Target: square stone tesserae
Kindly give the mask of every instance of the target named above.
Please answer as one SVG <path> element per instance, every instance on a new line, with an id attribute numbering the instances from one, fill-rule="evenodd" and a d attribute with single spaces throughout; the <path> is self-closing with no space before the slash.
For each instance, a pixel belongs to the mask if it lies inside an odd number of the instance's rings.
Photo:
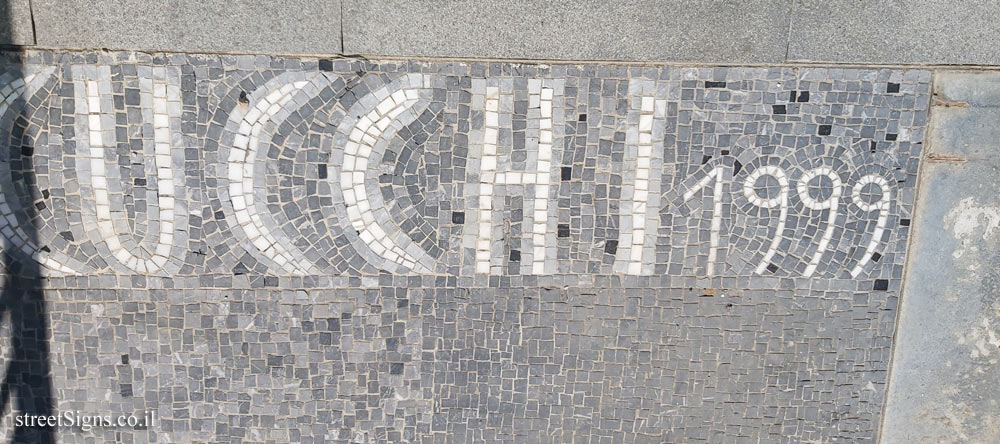
<path id="1" fill-rule="evenodd" d="M 45 307 L 24 303 L 14 315 L 48 324 L 47 349 L 26 359 L 52 371 L 44 377 L 28 378 L 13 397 L 37 397 L 42 383 L 58 411 L 157 412 L 157 425 L 114 429 L 133 442 L 871 442 L 876 439 L 930 93 L 929 71 L 800 67 L 703 67 L 390 61 L 184 54 L 31 51 L 3 56 L 0 78 L 0 231 L 9 291 L 41 294 Z M 58 428 L 60 442 L 85 442 L 109 431 Z M 17 345 L 8 331 L 0 340 L 6 351 Z M 9 362 L 18 350 L 0 353 Z"/>

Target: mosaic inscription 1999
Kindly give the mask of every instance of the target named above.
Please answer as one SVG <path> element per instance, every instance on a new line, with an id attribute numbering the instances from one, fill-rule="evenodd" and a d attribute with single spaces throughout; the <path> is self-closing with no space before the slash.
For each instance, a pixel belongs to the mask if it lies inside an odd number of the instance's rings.
<path id="1" fill-rule="evenodd" d="M 158 411 L 161 424 L 147 429 L 59 429 L 62 442 L 82 442 L 88 435 L 135 442 L 726 442 L 873 441 L 878 425 L 930 87 L 929 71 L 822 68 L 723 68 L 388 62 L 178 54 L 32 52 L 22 66 L 9 62 L 0 79 L 0 151 L 0 224 L 7 268 L 13 275 L 36 271 L 45 277 L 52 393 L 60 411 Z M 41 395 L 22 389 L 14 398 Z"/>

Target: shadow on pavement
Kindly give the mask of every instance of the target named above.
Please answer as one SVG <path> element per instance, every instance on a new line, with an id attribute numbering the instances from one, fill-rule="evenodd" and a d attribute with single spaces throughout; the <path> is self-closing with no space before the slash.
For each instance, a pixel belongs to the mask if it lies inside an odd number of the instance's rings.
<path id="1" fill-rule="evenodd" d="M 0 385 L 0 418 L 8 422 L 20 415 L 50 416 L 56 414 L 49 356 L 49 342 L 51 338 L 39 264 L 22 250 L 23 240 L 17 241 L 6 232 L 0 240 L 3 268 L 0 280 L 0 319 L 10 336 L 0 338 L 4 349 L 0 355 L 0 365 L 3 369 Z M 0 181 L 1 192 L 6 205 L 0 202 L 1 217 L 16 216 L 17 227 L 21 229 L 29 245 L 37 246 L 37 235 L 33 223 L 38 222 L 35 202 L 41 198 L 32 194 L 37 192 L 32 160 L 35 139 L 28 129 L 28 118 L 24 113 L 26 101 L 31 97 L 19 97 L 0 116 L 0 164 L 0 171 L 11 176 Z M 55 443 L 55 427 L 43 427 L 20 424 L 1 424 L 2 428 L 9 430 L 13 428 L 13 443 Z M 5 73 L 23 73 L 23 53 L 17 49 L 8 47 L 0 52 L 0 77 Z M 13 30 L 13 4 L 8 0 L 0 0 L 0 29 Z M 0 224 L 13 228 L 12 223 Z"/>

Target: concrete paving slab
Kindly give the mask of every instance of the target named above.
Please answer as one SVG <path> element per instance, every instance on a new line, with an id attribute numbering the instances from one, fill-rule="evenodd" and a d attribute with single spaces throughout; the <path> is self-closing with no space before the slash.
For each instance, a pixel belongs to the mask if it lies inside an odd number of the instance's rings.
<path id="1" fill-rule="evenodd" d="M 863 63 L 1000 64 L 1000 29 L 995 25 L 1000 18 L 1000 4 L 992 2 L 961 0 L 899 1 L 860 2 L 853 0 L 804 0 L 797 2 L 791 21 L 789 36 L 788 57 L 789 61 L 813 61 Z"/>
<path id="2" fill-rule="evenodd" d="M 736 2 L 712 1 L 551 1 L 533 0 L 476 2 L 472 1 L 442 2 L 438 1 L 350 0 L 344 2 L 345 52 L 369 55 L 504 58 L 580 60 L 643 60 L 774 63 L 784 60 L 787 45 L 786 36 L 791 0 L 767 1 L 756 0 Z"/>
<path id="3" fill-rule="evenodd" d="M 184 0 L 167 2 L 150 2 L 139 0 L 118 0 L 98 2 L 79 0 L 35 0 L 38 45 L 74 48 L 98 48 L 191 51 L 255 52 L 268 53 L 310 53 L 331 54 L 340 52 L 340 0 L 294 0 L 278 2 Z"/>
<path id="4" fill-rule="evenodd" d="M 981 443 L 1000 442 L 1000 321 L 1000 197 L 996 191 L 1000 185 L 1000 130 L 995 123 L 1000 121 L 1000 74 L 945 73 L 936 78 L 937 101 L 932 110 L 932 128 L 929 138 L 929 153 L 924 166 L 901 306 L 882 433 L 882 443 Z"/>
<path id="5" fill-rule="evenodd" d="M 0 44 L 26 45 L 30 45 L 34 43 L 29 0 L 2 0 L 0 3 Z"/>

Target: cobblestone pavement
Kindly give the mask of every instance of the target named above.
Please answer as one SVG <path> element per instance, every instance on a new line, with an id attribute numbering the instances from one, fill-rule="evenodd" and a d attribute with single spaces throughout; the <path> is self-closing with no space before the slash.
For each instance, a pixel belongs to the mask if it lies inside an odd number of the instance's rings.
<path id="1" fill-rule="evenodd" d="M 52 367 L 50 382 L 27 376 L 13 393 L 0 430 L 13 434 L 10 410 L 47 392 L 35 386 L 49 384 L 59 410 L 97 414 L 157 411 L 159 422 L 150 428 L 59 428 L 60 442 L 89 442 L 95 438 L 128 442 L 872 442 L 878 426 L 930 91 L 929 71 L 806 67 L 746 68 L 377 61 L 210 55 L 36 51 L 21 64 L 8 54 L 0 79 L 0 183 L 4 263 L 12 275 L 41 274 L 46 302 L 39 315 L 49 327 L 47 359 L 19 359 L 13 327 L 3 325 L 3 361 Z"/>

